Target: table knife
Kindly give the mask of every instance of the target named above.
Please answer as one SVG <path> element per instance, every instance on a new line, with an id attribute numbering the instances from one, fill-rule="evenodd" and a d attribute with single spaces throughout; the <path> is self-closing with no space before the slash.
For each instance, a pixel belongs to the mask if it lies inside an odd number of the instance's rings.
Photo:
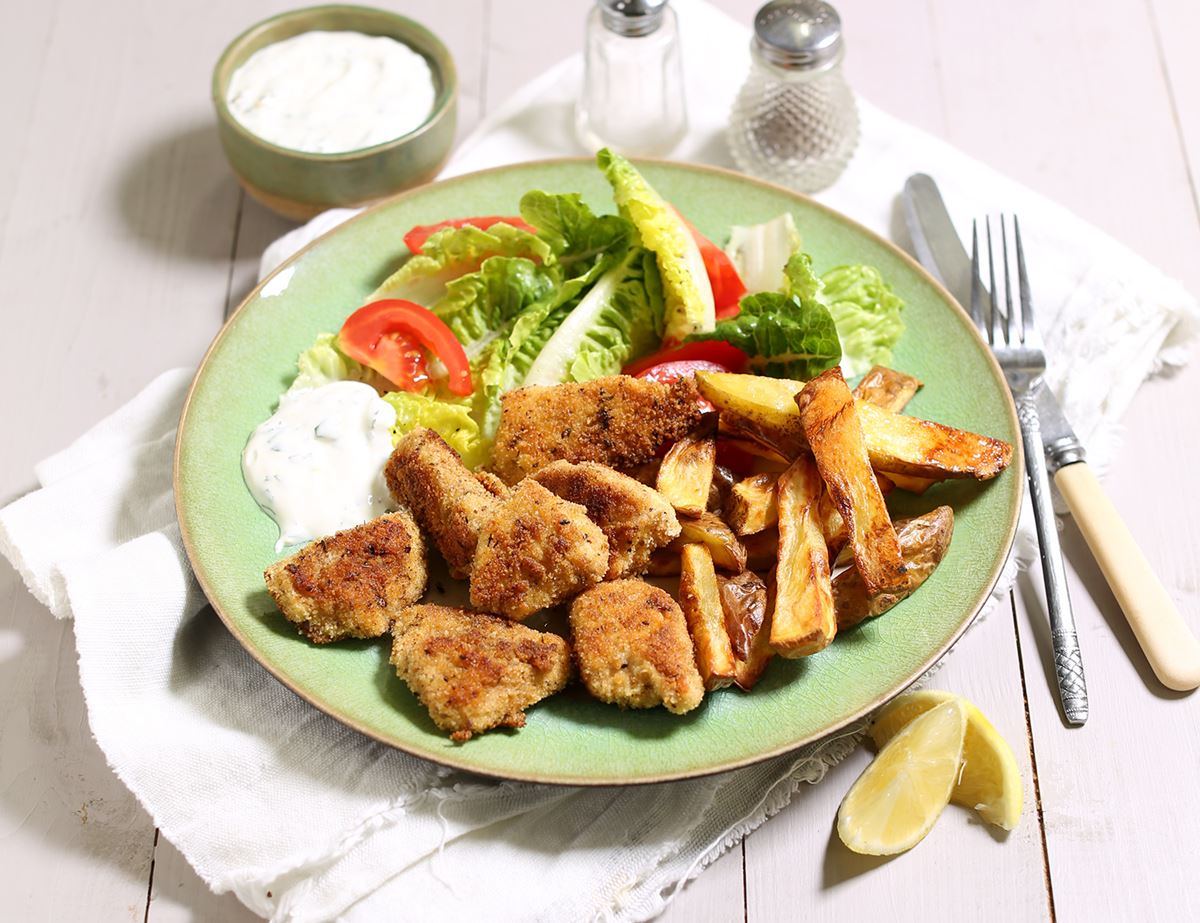
<path id="1" fill-rule="evenodd" d="M 1040 388 L 1037 401 L 1048 469 L 1127 619 L 1156 676 L 1167 688 L 1185 692 L 1200 687 L 1200 644 L 1086 462 L 1085 452 L 1049 387 Z M 918 259 L 963 306 L 970 304 L 971 260 L 959 238 L 933 178 L 918 173 L 907 180 L 901 198 L 905 222 Z"/>

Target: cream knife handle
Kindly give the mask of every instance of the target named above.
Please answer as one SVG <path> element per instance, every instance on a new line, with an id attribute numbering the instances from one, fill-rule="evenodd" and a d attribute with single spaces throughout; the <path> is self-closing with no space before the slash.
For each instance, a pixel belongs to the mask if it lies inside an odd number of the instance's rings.
<path id="1" fill-rule="evenodd" d="M 1062 466 L 1055 475 L 1055 481 L 1087 543 L 1107 580 L 1154 672 L 1163 684 L 1172 690 L 1187 691 L 1200 687 L 1200 643 L 1183 618 L 1116 509 L 1085 461 Z"/>

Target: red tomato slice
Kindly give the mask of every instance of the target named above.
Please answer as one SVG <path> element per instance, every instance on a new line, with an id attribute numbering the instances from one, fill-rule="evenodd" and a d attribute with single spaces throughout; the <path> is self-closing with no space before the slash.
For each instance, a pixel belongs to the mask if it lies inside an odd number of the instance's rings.
<path id="1" fill-rule="evenodd" d="M 747 364 L 748 358 L 744 352 L 727 342 L 719 340 L 695 342 L 662 350 L 628 364 L 623 370 L 624 374 L 638 376 L 646 370 L 665 363 L 687 360 L 698 360 L 710 362 L 720 366 L 719 371 L 741 372 Z"/>
<path id="2" fill-rule="evenodd" d="M 345 321 L 338 335 L 339 346 L 351 358 L 371 368 L 403 390 L 419 390 L 428 382 L 429 376 L 422 348 L 437 357 L 448 370 L 448 389 L 454 394 L 464 396 L 471 394 L 473 390 L 468 359 L 462 346 L 449 328 L 429 310 L 412 302 L 400 299 L 384 299 L 359 308 Z"/>
<path id="3" fill-rule="evenodd" d="M 636 377 L 641 379 L 665 383 L 693 375 L 698 371 L 728 372 L 729 368 L 719 363 L 702 359 L 680 359 L 660 363 L 641 372 Z"/>
<path id="4" fill-rule="evenodd" d="M 740 309 L 740 298 L 747 293 L 747 288 L 727 254 L 701 233 L 682 215 L 682 214 L 676 212 L 682 222 L 686 225 L 699 249 L 712 288 L 716 317 L 718 321 L 736 316 Z"/>
<path id="5" fill-rule="evenodd" d="M 404 243 L 411 253 L 418 254 L 430 236 L 439 231 L 449 228 L 459 228 L 470 226 L 485 230 L 495 224 L 502 223 L 533 233 L 536 229 L 517 216 L 480 216 L 457 219 L 450 219 L 433 224 L 415 226 L 403 236 Z"/>
<path id="6" fill-rule="evenodd" d="M 663 362 L 642 371 L 636 376 L 641 379 L 664 383 L 671 382 L 685 377 L 694 376 L 697 371 L 729 372 L 729 368 L 719 363 L 703 359 L 679 359 L 671 361 Z M 715 411 L 715 406 L 704 397 L 698 396 L 697 402 L 703 412 Z"/>

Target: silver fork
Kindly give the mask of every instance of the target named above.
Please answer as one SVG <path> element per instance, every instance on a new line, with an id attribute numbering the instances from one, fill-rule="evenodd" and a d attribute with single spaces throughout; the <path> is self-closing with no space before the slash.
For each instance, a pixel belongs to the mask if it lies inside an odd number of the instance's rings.
<path id="1" fill-rule="evenodd" d="M 1088 717 L 1088 702 L 1084 672 L 1052 503 L 1036 401 L 1046 367 L 1042 341 L 1034 324 L 1032 302 L 1017 217 L 1012 216 L 1021 312 L 1014 311 L 1006 220 L 1002 214 L 1000 218 L 1001 259 L 1003 264 L 1005 312 L 999 309 L 990 218 L 985 220 L 989 286 L 983 288 L 977 223 L 973 223 L 972 254 L 971 316 L 992 349 L 1013 394 L 1022 433 L 1028 480 L 1034 513 L 1048 605 L 1057 682 L 1064 714 L 1069 725 L 1082 725 Z"/>

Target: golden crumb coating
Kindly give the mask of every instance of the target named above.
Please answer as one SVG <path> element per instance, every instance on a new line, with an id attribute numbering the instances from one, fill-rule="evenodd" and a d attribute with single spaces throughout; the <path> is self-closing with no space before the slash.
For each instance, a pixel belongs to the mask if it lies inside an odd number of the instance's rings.
<path id="1" fill-rule="evenodd" d="M 701 414 L 694 380 L 689 377 L 665 384 L 626 376 L 611 376 L 580 384 L 570 383 L 551 386 L 535 386 L 511 391 L 502 397 L 500 422 L 493 449 L 493 469 L 509 485 L 559 459 L 574 462 L 592 461 L 624 470 L 652 460 L 660 447 L 681 438 L 699 422 Z"/>
<path id="2" fill-rule="evenodd" d="M 604 532 L 589 519 L 583 506 L 561 499 L 533 480 L 521 481 L 481 533 L 471 572 L 470 597 L 473 607 L 519 619 L 562 602 L 603 579 L 608 567 L 609 551 Z"/>
<path id="3" fill-rule="evenodd" d="M 667 592 L 635 578 L 600 584 L 580 595 L 571 605 L 570 618 L 575 656 L 583 680 L 591 694 L 603 701 L 631 708 L 647 708 L 662 704 L 670 711 L 681 715 L 699 706 L 705 690 L 696 664 L 693 646 L 681 608 Z"/>
<path id="4" fill-rule="evenodd" d="M 458 742 L 495 727 L 524 727 L 524 709 L 562 689 L 570 676 L 570 653 L 566 640 L 552 633 L 538 631 L 494 615 L 435 605 L 417 605 L 402 611 L 395 621 L 391 660 L 398 674 L 427 709 L 434 723 Z"/>
<path id="5" fill-rule="evenodd" d="M 411 515 L 403 509 L 314 542 L 294 554 L 270 566 L 264 573 L 267 589 L 283 614 L 311 641 L 322 644 L 346 638 L 374 638 L 385 633 L 398 610 L 419 600 L 425 591 L 427 574 L 424 540 Z"/>
<path id="6" fill-rule="evenodd" d="M 673 507 L 660 493 L 632 478 L 597 463 L 557 461 L 543 468 L 531 477 L 555 494 L 585 508 L 590 519 L 604 531 L 609 543 L 609 564 L 605 579 L 612 580 L 644 573 L 654 550 L 668 543 L 680 534 L 681 528 Z"/>
<path id="7" fill-rule="evenodd" d="M 406 434 L 396 446 L 385 468 L 385 478 L 394 499 L 408 506 L 448 563 L 453 576 L 462 578 L 468 575 L 481 529 L 494 514 L 509 490 L 492 474 L 471 472 L 462 462 L 458 454 L 434 431 L 420 427 Z"/>

